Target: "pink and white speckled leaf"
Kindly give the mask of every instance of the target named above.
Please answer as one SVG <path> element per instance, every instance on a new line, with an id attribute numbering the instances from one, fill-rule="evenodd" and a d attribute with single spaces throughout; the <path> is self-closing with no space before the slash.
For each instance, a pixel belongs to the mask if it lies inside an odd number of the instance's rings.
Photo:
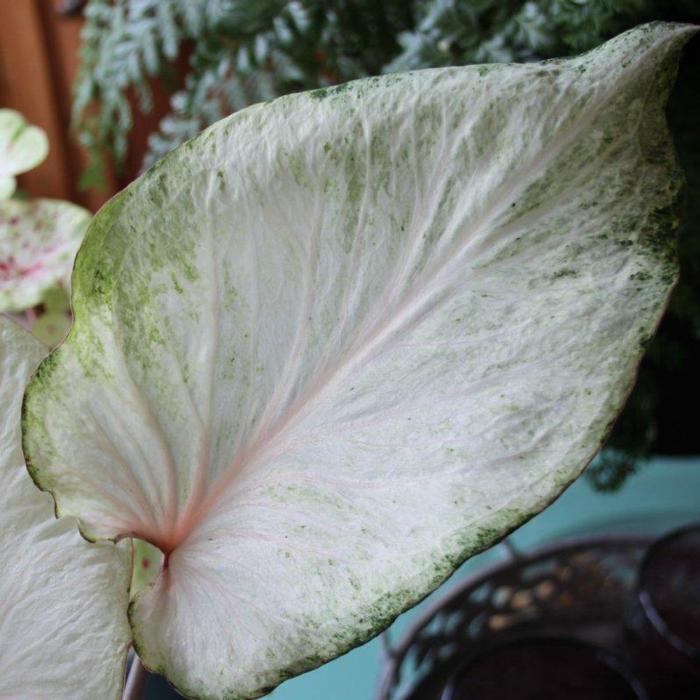
<path id="1" fill-rule="evenodd" d="M 28 333 L 6 318 L 0 318 L 0 700 L 116 700 L 120 695 L 130 632 L 126 614 L 131 559 L 129 547 L 109 543 L 91 544 L 80 537 L 74 518 L 55 519 L 51 496 L 36 489 L 26 469 L 21 449 L 20 413 L 23 391 L 29 377 L 46 353 L 46 349 Z"/>
<path id="2" fill-rule="evenodd" d="M 25 395 L 24 445 L 35 480 L 54 493 L 59 510 L 79 517 L 83 532 L 99 539 L 137 535 L 166 553 L 163 570 L 132 602 L 130 616 L 137 648 L 147 666 L 162 672 L 187 695 L 210 699 L 250 698 L 367 640 L 441 583 L 466 557 L 489 545 L 553 500 L 595 454 L 631 387 L 643 347 L 661 316 L 676 274 L 673 230 L 680 178 L 662 111 L 680 49 L 692 29 L 656 23 L 627 33 L 589 54 L 566 61 L 441 69 L 373 78 L 334 88 L 292 95 L 240 111 L 168 156 L 98 213 L 75 264 L 73 306 L 77 320 L 67 340 L 43 363 Z"/>
<path id="3" fill-rule="evenodd" d="M 21 311 L 38 304 L 47 290 L 58 283 L 68 286 L 75 255 L 79 247 L 91 218 L 91 214 L 81 207 L 64 201 L 45 199 L 27 201 L 13 200 L 0 201 L 0 311 Z"/>
<path id="4" fill-rule="evenodd" d="M 48 154 L 48 140 L 44 131 L 38 127 L 29 125 L 21 114 L 13 110 L 7 109 L 0 109 L 0 200 L 10 197 L 14 192 L 16 186 L 15 175 L 28 171 L 42 162 Z"/>

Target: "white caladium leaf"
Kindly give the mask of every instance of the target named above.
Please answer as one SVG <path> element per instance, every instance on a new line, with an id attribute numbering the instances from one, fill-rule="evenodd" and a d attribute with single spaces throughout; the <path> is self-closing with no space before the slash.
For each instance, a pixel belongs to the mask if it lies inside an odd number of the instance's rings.
<path id="1" fill-rule="evenodd" d="M 135 536 L 158 546 L 166 555 L 159 577 L 137 595 L 129 611 L 137 648 L 147 666 L 163 673 L 188 696 L 227 699 L 257 697 L 291 675 L 310 669 L 374 635 L 443 581 L 465 558 L 491 544 L 550 502 L 592 459 L 631 387 L 642 350 L 659 320 L 676 275 L 672 229 L 680 179 L 664 120 L 664 102 L 688 27 L 655 23 L 627 33 L 591 53 L 568 61 L 439 69 L 365 80 L 256 105 L 220 122 L 161 162 L 98 213 L 75 264 L 73 305 L 77 320 L 66 342 L 43 363 L 25 395 L 25 446 L 36 482 L 54 493 L 60 511 L 78 516 L 85 534 L 96 539 Z"/>
<path id="2" fill-rule="evenodd" d="M 0 200 L 3 200 L 11 196 L 14 192 L 16 188 L 16 181 L 14 177 L 6 177 L 0 179 Z"/>
<path id="3" fill-rule="evenodd" d="M 130 634 L 126 611 L 131 560 L 130 548 L 107 543 L 91 544 L 81 538 L 73 518 L 55 519 L 51 497 L 37 489 L 26 470 L 21 449 L 20 415 L 23 391 L 29 377 L 46 353 L 46 349 L 28 333 L 6 318 L 0 318 L 0 518 L 0 700 L 93 700 L 97 698 L 116 700 L 120 695 Z"/>
<path id="4" fill-rule="evenodd" d="M 0 200 L 11 196 L 14 192 L 16 185 L 14 175 L 28 171 L 42 162 L 48 154 L 48 140 L 44 131 L 38 127 L 29 125 L 21 114 L 13 110 L 7 109 L 0 109 Z"/>
<path id="5" fill-rule="evenodd" d="M 0 311 L 22 311 L 39 303 L 47 290 L 59 282 L 68 285 L 74 259 L 92 215 L 81 207 L 61 200 L 37 199 L 29 201 L 9 200 L 0 202 Z"/>

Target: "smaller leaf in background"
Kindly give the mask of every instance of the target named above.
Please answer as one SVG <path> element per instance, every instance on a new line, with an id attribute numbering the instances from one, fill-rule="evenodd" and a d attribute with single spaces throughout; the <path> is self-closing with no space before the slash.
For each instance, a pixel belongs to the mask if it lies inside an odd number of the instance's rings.
<path id="1" fill-rule="evenodd" d="M 70 309 L 70 301 L 65 288 L 58 286 L 47 288 L 44 293 L 41 302 L 47 314 L 54 313 L 67 313 Z"/>
<path id="2" fill-rule="evenodd" d="M 68 286 L 74 258 L 91 218 L 89 211 L 70 203 L 57 200 L 39 199 L 26 202 L 8 200 L 0 203 L 0 311 L 18 312 L 34 306 L 40 302 L 45 291 L 60 282 Z"/>
<path id="3" fill-rule="evenodd" d="M 145 541 L 137 539 L 133 539 L 133 567 L 131 585 L 131 594 L 132 598 L 155 579 L 160 572 L 164 558 L 163 553 L 156 547 Z"/>
<path id="4" fill-rule="evenodd" d="M 0 319 L 0 519 L 0 700 L 27 698 L 34 700 L 116 700 L 121 693 L 124 668 L 130 636 L 126 613 L 130 567 L 130 553 L 127 545 L 91 544 L 82 539 L 72 518 L 55 519 L 52 499 L 33 485 L 25 466 L 20 444 L 20 420 L 22 393 L 27 380 L 47 351 L 31 335 L 9 320 Z"/>
<path id="5" fill-rule="evenodd" d="M 29 125 L 21 114 L 13 110 L 5 109 L 0 109 L 0 199 L 6 199 L 14 193 L 16 184 L 14 176 L 32 169 L 45 159 L 49 151 L 48 140 L 44 131 L 38 127 Z"/>
<path id="6" fill-rule="evenodd" d="M 46 313 L 40 317 L 32 327 L 32 334 L 45 345 L 50 348 L 57 346 L 66 337 L 71 325 L 71 318 L 65 313 Z"/>
<path id="7" fill-rule="evenodd" d="M 44 313 L 36 320 L 31 329 L 33 335 L 50 348 L 57 346 L 66 337 L 71 325 L 70 301 L 66 289 L 59 285 L 46 289 L 40 302 Z"/>

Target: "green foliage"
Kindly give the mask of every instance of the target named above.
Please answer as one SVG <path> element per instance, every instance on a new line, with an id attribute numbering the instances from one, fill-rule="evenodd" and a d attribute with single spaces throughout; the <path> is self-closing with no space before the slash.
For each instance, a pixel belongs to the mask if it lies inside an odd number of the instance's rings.
<path id="1" fill-rule="evenodd" d="M 628 28 L 653 19 L 700 22 L 700 7 L 692 0 L 342 0 L 91 0 L 87 7 L 82 54 L 83 67 L 76 85 L 73 120 L 82 141 L 97 157 L 84 179 L 88 185 L 99 180 L 99 159 L 106 150 L 120 163 L 126 155 L 128 135 L 134 118 L 129 96 L 136 96 L 139 110 L 149 112 L 152 101 L 150 80 L 157 76 L 172 88 L 171 110 L 151 137 L 145 167 L 216 120 L 247 105 L 293 91 L 333 84 L 370 74 L 475 62 L 524 61 L 570 55 L 587 50 Z M 697 87 L 698 43 L 696 39 L 686 56 L 668 114 L 688 182 L 688 194 L 679 237 L 682 275 L 667 314 L 641 368 L 640 379 L 610 439 L 610 447 L 589 472 L 595 484 L 604 490 L 618 487 L 639 461 L 653 452 L 678 453 L 700 451 L 692 422 L 693 413 L 679 408 L 700 393 L 700 373 L 692 359 L 700 354 L 700 131 L 697 126 L 700 98 Z M 176 87 L 174 62 L 185 54 L 190 64 L 182 86 Z"/>
<path id="2" fill-rule="evenodd" d="M 74 91 L 73 120 L 78 129 L 81 143 L 98 157 L 102 149 L 110 150 L 118 164 L 122 162 L 126 154 L 129 131 L 133 123 L 133 112 L 128 98 L 132 91 L 137 96 L 139 108 L 146 113 L 153 107 L 149 78 L 156 76 L 167 77 L 185 39 L 196 39 L 210 30 L 227 10 L 226 0 L 129 0 L 113 3 L 109 0 L 91 0 L 85 11 L 86 21 L 82 36 L 81 69 Z M 91 184 L 98 173 L 89 173 L 87 184 Z M 100 105 L 97 114 L 92 108 L 96 101 Z"/>
<path id="3" fill-rule="evenodd" d="M 189 68 L 183 88 L 173 91 L 171 113 L 162 120 L 159 131 L 150 138 L 146 166 L 208 125 L 235 110 L 292 91 L 337 83 L 379 71 L 399 50 L 396 36 L 414 25 L 412 5 L 402 0 L 378 3 L 373 0 L 347 0 L 288 2 L 281 0 L 117 0 L 92 0 L 87 7 L 81 54 L 82 68 L 75 87 L 73 119 L 82 143 L 98 157 L 106 148 L 120 164 L 126 156 L 129 131 L 135 118 L 128 96 L 137 95 L 139 108 L 146 113 L 152 108 L 151 78 L 159 77 L 168 85 L 174 85 L 173 64 L 181 51 L 189 52 Z M 85 185 L 93 182 L 97 172 L 92 172 Z"/>
<path id="4" fill-rule="evenodd" d="M 402 35 L 400 41 L 403 50 L 388 67 L 393 71 L 454 64 L 525 61 L 570 55 L 594 47 L 632 25 L 642 22 L 650 13 L 652 0 L 540 0 L 535 2 L 479 0 L 468 2 L 461 0 L 434 0 L 423 5 L 416 30 Z"/>
<path id="5" fill-rule="evenodd" d="M 205 127 L 234 110 L 288 92 L 331 84 L 381 72 L 475 62 L 520 61 L 566 55 L 590 48 L 630 26 L 653 16 L 653 0 L 541 0 L 534 2 L 491 0 L 412 0 L 294 0 L 91 0 L 87 7 L 81 55 L 82 69 L 75 90 L 73 117 L 83 144 L 99 159 L 103 148 L 112 153 L 117 163 L 123 162 L 134 117 L 129 95 L 136 96 L 139 109 L 146 113 L 152 108 L 151 78 L 158 77 L 173 89 L 171 111 L 151 139 L 146 166 Z M 184 49 L 189 55 L 189 68 L 182 89 L 176 89 L 172 65 Z M 85 176 L 83 185 L 99 184 L 99 169 L 94 166 Z"/>

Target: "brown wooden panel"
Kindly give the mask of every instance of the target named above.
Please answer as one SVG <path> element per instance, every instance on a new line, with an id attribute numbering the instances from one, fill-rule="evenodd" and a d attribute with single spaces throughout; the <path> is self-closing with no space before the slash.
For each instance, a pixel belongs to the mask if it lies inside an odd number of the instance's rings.
<path id="1" fill-rule="evenodd" d="M 28 120 L 47 130 L 51 148 L 49 158 L 40 166 L 19 178 L 20 186 L 34 196 L 49 196 L 77 201 L 95 212 L 108 198 L 137 176 L 147 145 L 147 136 L 156 129 L 161 118 L 169 110 L 169 93 L 157 79 L 152 81 L 154 110 L 148 115 L 140 115 L 134 97 L 134 124 L 129 140 L 129 150 L 122 174 L 118 178 L 113 168 L 107 168 L 105 191 L 91 190 L 86 192 L 78 190 L 79 177 L 89 161 L 87 155 L 70 132 L 70 119 L 73 83 L 79 68 L 80 33 L 83 23 L 81 15 L 65 16 L 56 11 L 65 3 L 60 0 L 0 0 L 0 106 L 13 108 L 23 113 Z M 188 56 L 185 50 L 174 71 L 182 83 Z"/>
<path id="2" fill-rule="evenodd" d="M 79 67 L 80 32 L 84 23 L 80 15 L 66 16 L 58 13 L 56 8 L 64 3 L 53 0 L 38 0 L 44 38 L 49 49 L 51 76 L 55 99 L 54 108 L 60 121 L 64 146 L 68 155 L 68 172 L 74 191 L 74 200 L 95 211 L 120 188 L 112 170 L 107 169 L 104 192 L 93 189 L 86 191 L 78 191 L 77 186 L 81 173 L 88 164 L 88 154 L 78 145 L 77 141 L 70 132 L 70 121 L 72 97 L 72 86 Z"/>
<path id="3" fill-rule="evenodd" d="M 29 121 L 43 128 L 47 133 L 50 144 L 50 155 L 43 164 L 19 178 L 19 184 L 33 195 L 75 199 L 75 187 L 71 177 L 66 149 L 65 132 L 56 105 L 57 100 L 52 82 L 49 49 L 44 36 L 41 15 L 37 2 L 30 0 L 13 1 L 3 0 L 0 22 L 0 104 L 21 111 Z"/>

